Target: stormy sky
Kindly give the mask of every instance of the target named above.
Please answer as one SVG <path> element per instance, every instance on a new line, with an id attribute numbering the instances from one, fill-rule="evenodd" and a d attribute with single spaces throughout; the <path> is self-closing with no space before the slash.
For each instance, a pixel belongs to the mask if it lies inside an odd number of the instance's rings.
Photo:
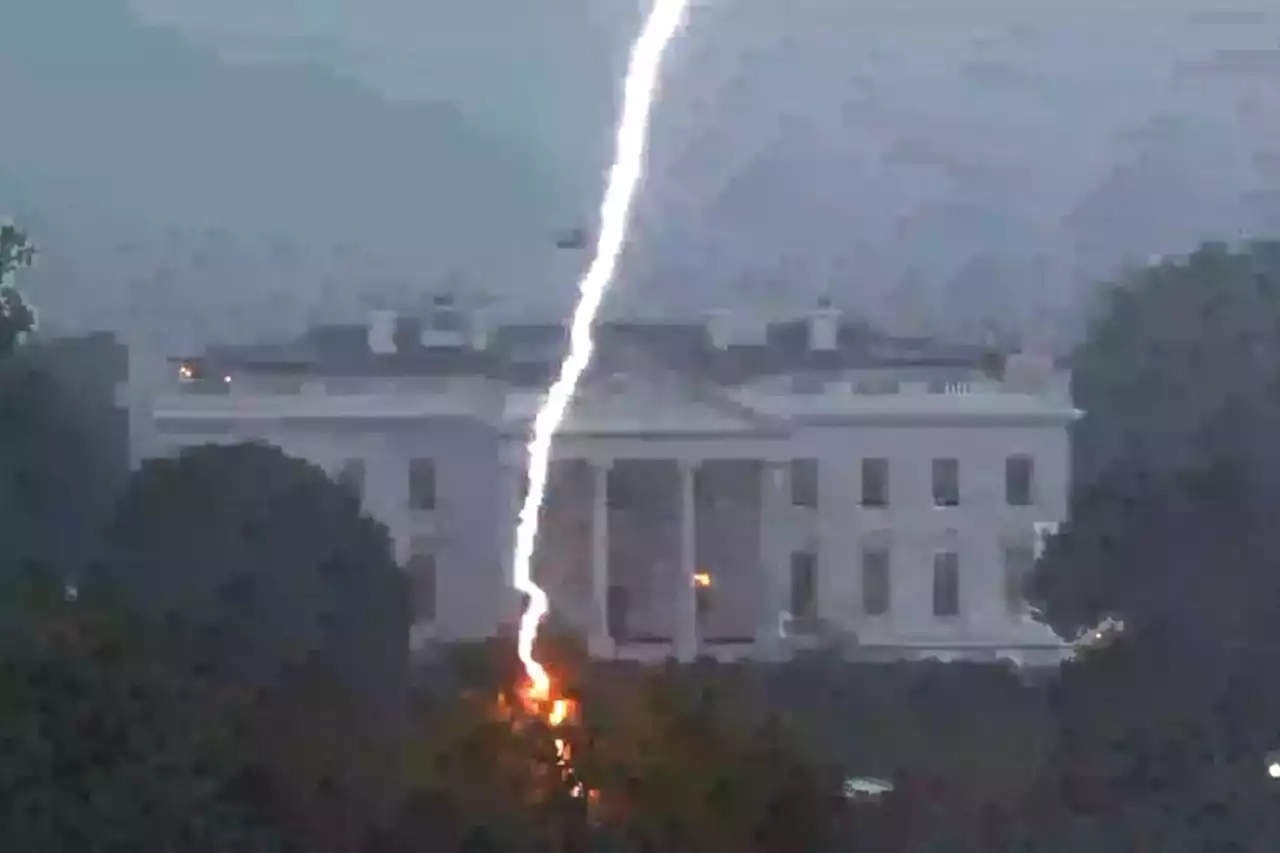
<path id="1" fill-rule="evenodd" d="M 647 5 L 640 0 L 135 0 L 0 0 L 0 75 L 6 91 L 0 134 L 0 207 L 27 222 L 47 251 L 32 297 L 62 324 L 157 331 L 179 341 L 272 335 L 321 317 L 353 317 L 372 301 L 411 302 L 440 287 L 489 297 L 524 313 L 565 311 L 583 258 L 554 250 L 556 229 L 595 219 L 628 44 Z M 1266 3 L 1099 3 L 894 0 L 702 0 L 670 57 L 657 110 L 649 168 L 614 308 L 657 315 L 752 303 L 769 312 L 802 306 L 822 292 L 891 326 L 970 335 L 993 323 L 1047 339 L 1065 339 L 1089 283 L 1154 254 L 1186 251 L 1203 239 L 1280 233 L 1280 12 L 1266 16 Z"/>

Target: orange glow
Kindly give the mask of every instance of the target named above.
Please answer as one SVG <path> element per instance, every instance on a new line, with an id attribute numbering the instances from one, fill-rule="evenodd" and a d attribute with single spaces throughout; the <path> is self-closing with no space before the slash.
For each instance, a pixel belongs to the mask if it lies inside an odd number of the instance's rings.
<path id="1" fill-rule="evenodd" d="M 701 588 L 710 588 L 712 585 L 712 578 L 709 572 L 696 572 L 693 577 L 695 586 Z"/>
<path id="2" fill-rule="evenodd" d="M 576 711 L 576 704 L 571 699 L 563 697 L 551 698 L 552 684 L 550 677 L 546 675 L 545 688 L 538 682 L 531 679 L 524 691 L 520 693 L 521 702 L 527 714 L 544 721 L 552 729 L 559 728 L 572 719 Z M 580 797 L 586 794 L 589 798 L 595 793 L 587 790 L 575 777 L 571 762 L 572 752 L 570 744 L 563 737 L 555 737 L 553 741 L 562 778 L 570 787 L 571 796 Z"/>

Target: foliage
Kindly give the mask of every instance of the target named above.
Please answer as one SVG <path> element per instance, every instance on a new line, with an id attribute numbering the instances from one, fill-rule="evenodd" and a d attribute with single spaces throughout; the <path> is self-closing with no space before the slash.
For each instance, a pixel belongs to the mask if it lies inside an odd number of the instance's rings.
<path id="1" fill-rule="evenodd" d="M 633 849 L 778 851 L 831 849 L 838 838 L 843 808 L 841 768 L 806 759 L 796 748 L 794 734 L 779 715 L 744 715 L 735 695 L 718 687 L 711 663 L 694 669 L 638 670 L 627 675 L 617 669 L 599 671 L 599 679 L 609 687 L 589 696 L 583 732 L 589 747 L 584 753 L 583 776 L 598 783 L 604 808 Z"/>
<path id="2" fill-rule="evenodd" d="M 1272 450 L 1280 413 L 1276 365 L 1280 363 L 1280 243 L 1257 243 L 1238 251 L 1207 244 L 1183 261 L 1168 261 L 1135 273 L 1111 290 L 1087 340 L 1076 355 L 1073 380 L 1076 402 L 1088 413 L 1074 434 L 1077 484 L 1070 521 L 1050 545 L 1033 581 L 1032 592 L 1053 625 L 1068 634 L 1115 612 L 1140 633 L 1150 625 L 1166 624 L 1170 639 L 1209 662 L 1230 648 L 1271 647 L 1280 589 L 1269 564 L 1280 551 L 1270 515 L 1280 477 L 1280 455 Z"/>
<path id="3" fill-rule="evenodd" d="M 384 527 L 361 513 L 356 499 L 317 468 L 264 444 L 188 448 L 176 458 L 147 461 L 129 480 L 108 527 L 106 552 L 86 588 L 87 596 L 120 595 L 145 616 L 168 625 L 170 640 L 163 656 L 256 699 L 249 736 L 256 752 L 272 769 L 272 800 L 293 831 L 315 849 L 347 850 L 369 825 L 386 817 L 400 790 L 395 755 L 407 705 L 408 618 L 406 590 Z"/>
<path id="4" fill-rule="evenodd" d="M 147 645 L 155 638 L 136 620 L 43 596 L 27 600 L 42 616 L 36 631 L 34 620 L 20 627 L 9 625 L 4 637 L 4 661 L 0 668 L 0 732 L 5 740 L 0 771 L 0 831 L 8 849 L 74 853 L 93 851 L 128 853 L 142 849 L 177 853 L 290 850 L 284 835 L 273 829 L 239 782 L 252 764 L 233 723 L 244 711 L 233 698 L 179 672 L 159 666 Z"/>
<path id="5" fill-rule="evenodd" d="M 1269 849 L 1280 834 L 1276 798 L 1280 793 L 1265 773 L 1265 757 L 1276 736 L 1274 695 L 1266 702 L 1265 725 L 1257 726 L 1260 694 L 1238 685 L 1222 691 L 1210 708 L 1177 690 L 1177 660 L 1152 654 L 1145 637 L 1124 636 L 1104 651 L 1067 666 L 1055 690 L 1059 734 L 1057 747 L 1036 784 L 1031 786 L 1020 810 L 1020 835 L 1036 841 L 1035 850 L 1053 851 L 1159 849 L 1164 850 Z"/>
<path id="6" fill-rule="evenodd" d="M 404 583 L 384 527 L 360 512 L 357 500 L 316 467 L 264 444 L 208 445 L 183 450 L 176 458 L 149 460 L 130 478 L 107 532 L 107 550 L 95 580 L 120 587 L 144 612 L 179 622 L 189 633 L 190 651 L 201 656 L 202 662 L 250 684 L 267 686 L 283 675 L 288 667 L 321 660 L 328 665 L 359 693 L 388 683 L 403 682 L 407 668 L 408 617 Z"/>
<path id="7" fill-rule="evenodd" d="M 421 833 L 431 839 L 446 836 L 459 844 L 482 836 L 498 850 L 735 850 L 752 851 L 828 850 L 840 836 L 843 808 L 840 771 L 803 757 L 782 718 L 744 712 L 737 697 L 721 689 L 712 664 L 688 673 L 619 664 L 587 664 L 576 645 L 554 637 L 545 648 L 558 687 L 577 704 L 578 716 L 554 732 L 539 724 L 513 725 L 510 709 L 519 705 L 510 689 L 519 682 L 508 642 L 455 651 L 430 680 L 437 700 L 423 702 L 413 761 L 418 793 L 413 799 Z M 568 741 L 578 777 L 598 794 L 589 802 L 547 782 L 555 778 L 554 736 Z M 494 680 L 482 685 L 477 677 L 483 671 Z"/>
<path id="8" fill-rule="evenodd" d="M 1136 271 L 1109 288 L 1087 338 L 1073 358 L 1073 398 L 1087 414 L 1073 434 L 1078 483 L 1087 487 L 1122 460 L 1131 468 L 1157 473 L 1195 469 L 1211 458 L 1246 459 L 1262 450 L 1276 419 L 1276 365 L 1280 351 L 1280 242 L 1258 242 L 1234 251 L 1220 244 L 1206 244 L 1183 260 L 1170 260 Z"/>
<path id="9" fill-rule="evenodd" d="M 1280 424 L 1280 243 L 1255 243 L 1236 250 L 1208 244 L 1187 257 L 1132 272 L 1107 292 L 1087 340 L 1075 356 L 1074 399 L 1087 413 L 1074 436 L 1077 471 L 1070 520 L 1050 542 L 1031 583 L 1032 596 L 1058 631 L 1070 634 L 1111 614 L 1123 619 L 1126 631 L 1105 649 L 1088 653 L 1064 670 L 1052 693 L 1058 745 L 1023 807 L 1020 831 L 1050 851 L 1133 849 L 1267 849 L 1277 836 L 1274 796 L 1263 773 L 1263 756 L 1274 747 L 1280 694 L 1266 675 L 1280 642 L 1280 579 L 1273 570 L 1280 548 L 1273 517 L 1280 481 L 1280 455 L 1274 451 L 1275 427 Z"/>
<path id="10" fill-rule="evenodd" d="M 100 531 L 128 472 L 127 414 L 117 407 L 114 394 L 123 372 L 120 348 L 110 335 L 34 341 L 0 363 L 0 585 L 18 582 L 35 572 L 69 581 L 81 576 L 86 564 L 97 556 L 100 546 Z M 11 597 L 0 595 L 0 603 Z"/>
<path id="11" fill-rule="evenodd" d="M 25 336 L 35 328 L 36 318 L 34 309 L 27 303 L 10 278 L 13 273 L 32 264 L 36 255 L 35 248 L 25 233 L 12 224 L 1 224 L 0 229 L 0 357 L 11 354 L 23 340 Z"/>

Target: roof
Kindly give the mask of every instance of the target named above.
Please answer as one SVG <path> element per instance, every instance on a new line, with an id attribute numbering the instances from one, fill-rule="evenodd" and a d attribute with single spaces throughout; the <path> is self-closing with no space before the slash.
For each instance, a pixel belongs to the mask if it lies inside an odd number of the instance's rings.
<path id="1" fill-rule="evenodd" d="M 597 327 L 593 370 L 606 374 L 625 368 L 637 351 L 670 369 L 724 383 L 739 383 L 760 377 L 800 373 L 838 373 L 849 369 L 883 367 L 974 367 L 988 354 L 985 348 L 969 344 L 949 344 L 925 338 L 894 337 L 877 331 L 861 320 L 841 320 L 835 349 L 822 351 L 810 349 L 806 318 L 769 323 L 759 343 L 733 344 L 721 350 L 713 345 L 707 325 L 699 322 L 605 322 Z M 552 323 L 509 323 L 492 328 L 482 349 L 463 344 L 423 346 L 419 337 L 424 324 L 420 317 L 397 317 L 395 354 L 376 354 L 369 349 L 365 325 L 319 325 L 292 341 L 280 344 L 211 347 L 201 356 L 184 361 L 207 364 L 210 370 L 268 374 L 287 373 L 332 376 L 411 375 L 481 375 L 518 385 L 542 386 L 552 379 L 569 345 L 566 326 Z"/>

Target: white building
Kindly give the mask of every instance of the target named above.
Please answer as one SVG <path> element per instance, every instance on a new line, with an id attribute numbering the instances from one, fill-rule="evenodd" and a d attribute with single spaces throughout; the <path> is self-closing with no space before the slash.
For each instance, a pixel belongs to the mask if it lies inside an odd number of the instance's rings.
<path id="1" fill-rule="evenodd" d="M 647 658 L 775 654 L 794 646 L 838 640 L 860 655 L 1058 659 L 1062 642 L 1028 617 L 1017 584 L 1035 557 L 1037 530 L 1066 518 L 1070 424 L 1078 415 L 1069 398 L 1067 376 L 1046 359 L 1015 353 L 997 370 L 979 349 L 882 335 L 824 306 L 802 318 L 765 324 L 723 313 L 704 323 L 613 323 L 600 328 L 595 364 L 559 438 L 535 570 L 562 621 L 582 631 L 594 655 Z M 511 536 L 524 485 L 525 444 L 532 415 L 564 352 L 565 330 L 558 326 L 485 323 L 441 303 L 425 318 L 375 311 L 366 326 L 322 326 L 287 346 L 212 349 L 201 357 L 173 361 L 165 389 L 143 399 L 133 431 L 136 457 L 175 452 L 185 445 L 259 439 L 312 461 L 360 489 L 367 510 L 388 526 L 414 586 L 415 642 L 484 637 L 513 622 L 521 604 L 510 587 Z"/>

